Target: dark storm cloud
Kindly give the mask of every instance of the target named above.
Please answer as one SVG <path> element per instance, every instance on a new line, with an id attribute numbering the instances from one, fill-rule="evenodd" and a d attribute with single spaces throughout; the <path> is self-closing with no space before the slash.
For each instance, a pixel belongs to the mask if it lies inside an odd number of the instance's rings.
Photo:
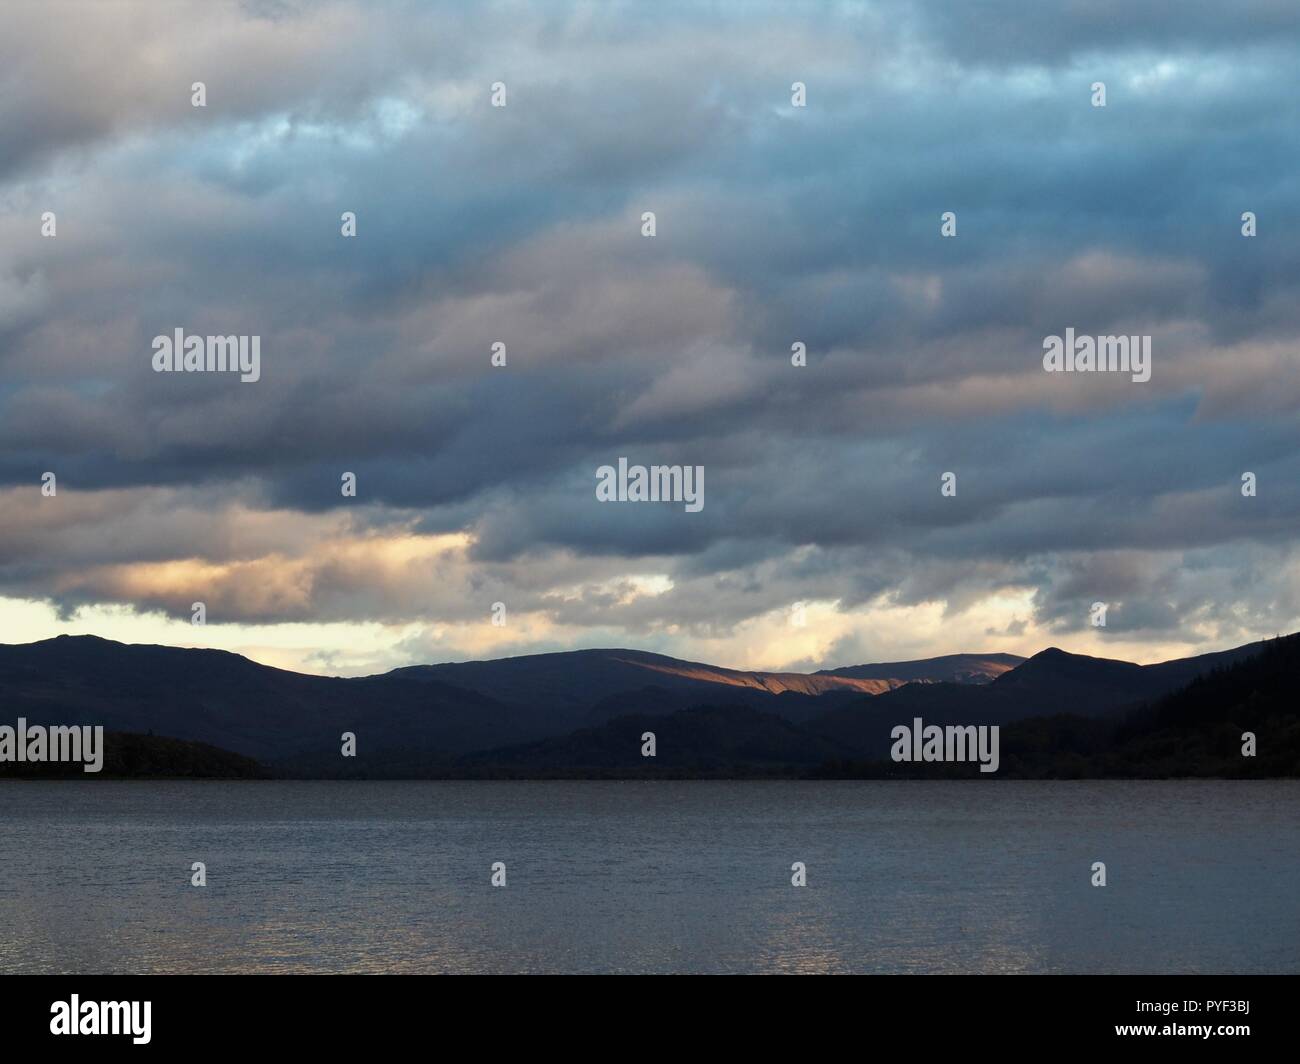
<path id="1" fill-rule="evenodd" d="M 936 2 L 823 8 L 492 9 L 472 15 L 456 5 L 140 5 L 118 20 L 18 5 L 0 18 L 0 484 L 25 490 L 54 469 L 66 491 L 104 492 L 135 552 L 96 547 L 74 527 L 89 511 L 18 530 L 0 568 L 2 589 L 79 604 L 99 596 L 171 609 L 182 600 L 154 577 L 147 591 L 95 567 L 198 557 L 235 565 L 228 541 L 195 535 L 194 514 L 244 503 L 313 523 L 339 513 L 341 472 L 359 475 L 355 527 L 472 533 L 465 582 L 496 581 L 564 623 L 720 627 L 800 598 L 966 603 L 1004 587 L 1031 588 L 1043 624 L 1076 622 L 1094 597 L 1114 597 L 1117 628 L 1155 633 L 1198 611 L 1198 586 L 1238 598 L 1251 617 L 1287 606 L 1241 576 L 1267 551 L 1287 566 L 1300 506 L 1293 343 L 1300 313 L 1300 251 L 1286 229 L 1297 208 L 1296 21 L 1280 3 L 1225 14 L 1210 5 L 1006 5 L 1001 17 Z M 261 619 L 420 616 L 418 602 L 366 592 L 349 560 L 311 567 L 308 592 L 263 598 L 245 612 Z M 1042 373 L 1042 337 L 1065 330 L 1152 334 L 1155 360 L 1150 383 Z M 149 340 L 180 326 L 192 332 L 262 336 L 261 381 L 152 373 Z M 624 454 L 633 462 L 704 465 L 706 509 L 600 505 L 594 470 Z M 626 596 L 608 582 L 640 558 L 671 574 L 676 587 L 653 598 Z M 1168 576 L 1185 559 L 1216 548 L 1239 580 Z M 184 516 L 159 503 L 129 507 L 120 493 L 182 492 Z M 573 566 L 587 566 L 600 588 L 562 596 Z M 59 212 L 58 239 L 39 237 L 41 211 Z M 488 367 L 489 344 L 507 343 L 509 369 Z M 793 80 L 808 82 L 809 108 L 789 107 Z M 341 211 L 357 212 L 359 237 L 338 236 Z M 1240 237 L 1241 211 L 1258 212 L 1260 236 Z M 188 106 L 193 80 L 208 82 L 209 107 Z M 503 79 L 510 106 L 488 107 L 488 86 Z M 1091 81 L 1107 81 L 1108 107 L 1089 106 Z M 638 236 L 643 210 L 657 212 L 655 240 Z M 939 496 L 942 472 L 958 472 L 957 498 Z M 958 237 L 938 236 L 945 210 L 958 212 Z M 1239 494 L 1244 470 L 1259 475 L 1259 498 Z M 789 366 L 794 340 L 808 344 L 808 368 Z"/>

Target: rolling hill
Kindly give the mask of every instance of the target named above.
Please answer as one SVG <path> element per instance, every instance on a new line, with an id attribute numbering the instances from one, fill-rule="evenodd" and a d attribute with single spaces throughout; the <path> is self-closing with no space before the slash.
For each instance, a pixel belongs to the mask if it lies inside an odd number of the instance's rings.
<path id="1" fill-rule="evenodd" d="M 1173 691 L 1215 669 L 1256 656 L 1268 644 L 1259 642 L 1220 652 L 1146 665 L 1069 653 L 1050 647 L 982 685 L 943 683 L 905 685 L 871 700 L 833 707 L 807 723 L 809 729 L 857 757 L 872 759 L 888 756 L 891 728 L 920 717 L 928 724 L 1006 725 L 1026 718 L 1065 714 L 1083 717 L 1111 718 Z"/>
<path id="2" fill-rule="evenodd" d="M 954 655 L 916 661 L 861 665 L 809 674 L 736 670 L 625 649 L 592 650 L 402 668 L 384 674 L 354 679 L 311 676 L 275 669 L 223 651 L 123 644 L 90 636 L 64 637 L 28 644 L 0 646 L 0 717 L 47 724 L 100 724 L 110 731 L 207 744 L 293 775 L 352 776 L 635 774 L 802 774 L 820 765 L 872 763 L 887 757 L 892 726 L 921 716 L 927 724 L 998 724 L 1023 737 L 1039 761 L 1092 756 L 1122 733 L 1139 709 L 1259 657 L 1266 643 L 1146 666 L 1047 649 L 1028 659 L 999 654 Z M 654 769 L 639 757 L 639 736 L 648 729 L 660 737 Z M 339 757 L 340 735 L 347 730 L 358 735 L 358 758 Z"/>

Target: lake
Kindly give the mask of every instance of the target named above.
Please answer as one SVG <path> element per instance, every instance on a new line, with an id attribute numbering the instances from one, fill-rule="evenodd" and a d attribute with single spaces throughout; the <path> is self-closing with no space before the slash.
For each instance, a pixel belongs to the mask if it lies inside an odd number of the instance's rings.
<path id="1" fill-rule="evenodd" d="M 996 972 L 1300 972 L 1300 781 L 530 782 L 97 781 L 0 783 L 0 972 Z M 207 887 L 189 884 L 195 860 L 206 864 Z M 791 886 L 793 862 L 806 865 L 807 886 Z M 506 886 L 490 885 L 494 861 L 505 863 Z M 1105 862 L 1107 886 L 1091 886 L 1095 861 Z"/>

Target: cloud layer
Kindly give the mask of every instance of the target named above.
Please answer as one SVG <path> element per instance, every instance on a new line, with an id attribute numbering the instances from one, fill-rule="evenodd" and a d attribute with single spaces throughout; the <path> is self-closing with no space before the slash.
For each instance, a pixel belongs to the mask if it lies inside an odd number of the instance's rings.
<path id="1" fill-rule="evenodd" d="M 1000 15 L 935 2 L 850 5 L 501 5 L 324 3 L 8 4 L 0 18 L 0 517 L 0 639 L 29 639 L 30 601 L 49 605 L 39 630 L 95 623 L 109 636 L 165 623 L 166 640 L 267 647 L 276 628 L 297 633 L 287 664 L 348 671 L 470 654 L 624 643 L 751 667 L 825 666 L 958 650 L 1036 650 L 1046 642 L 1146 659 L 1300 627 L 1300 388 L 1295 346 L 1300 307 L 1295 71 L 1300 31 L 1288 6 L 1259 0 L 1249 13 L 1146 4 L 1006 6 Z M 619 458 L 706 467 L 706 508 L 598 503 L 594 470 Z M 261 336 L 262 378 L 151 372 L 151 338 L 175 330 Z M 1153 377 L 1043 373 L 1042 339 L 1065 331 L 1152 336 Z M 209 631 L 189 629 L 192 602 L 208 604 Z M 1105 630 L 1088 624 L 1094 601 L 1111 604 Z M 794 603 L 815 604 L 806 627 L 791 624 Z M 357 237 L 340 236 L 342 212 L 356 212 Z M 352 633 L 375 647 L 344 661 Z M 1241 236 L 1242 212 L 1256 212 L 1258 236 Z M 342 473 L 357 474 L 357 497 L 340 496 Z M 939 235 L 943 212 L 956 212 L 957 236 Z M 792 107 L 791 83 L 807 84 L 807 107 Z M 507 604 L 507 626 L 490 625 L 491 603 Z M 940 495 L 942 473 L 957 473 L 957 496 Z M 191 107 L 193 82 L 206 83 L 207 107 Z M 57 497 L 39 493 L 45 471 L 58 475 Z M 506 84 L 507 107 L 491 107 L 492 83 Z M 642 212 L 656 213 L 657 235 L 641 236 Z M 808 366 L 790 365 L 794 342 L 807 345 Z M 57 237 L 41 236 L 45 211 L 57 215 Z"/>

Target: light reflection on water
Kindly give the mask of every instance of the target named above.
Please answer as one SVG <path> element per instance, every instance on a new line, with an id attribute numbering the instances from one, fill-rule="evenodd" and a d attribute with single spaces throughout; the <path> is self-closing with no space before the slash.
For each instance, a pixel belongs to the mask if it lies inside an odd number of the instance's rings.
<path id="1" fill-rule="evenodd" d="M 1300 972 L 1300 782 L 216 782 L 0 783 L 0 972 L 590 971 L 849 972 Z M 190 864 L 205 861 L 209 886 L 189 887 Z M 1090 887 L 1092 861 L 1106 861 L 1109 886 Z M 507 862 L 508 887 L 489 886 L 490 865 Z M 789 885 L 796 859 L 809 868 L 806 889 Z"/>

